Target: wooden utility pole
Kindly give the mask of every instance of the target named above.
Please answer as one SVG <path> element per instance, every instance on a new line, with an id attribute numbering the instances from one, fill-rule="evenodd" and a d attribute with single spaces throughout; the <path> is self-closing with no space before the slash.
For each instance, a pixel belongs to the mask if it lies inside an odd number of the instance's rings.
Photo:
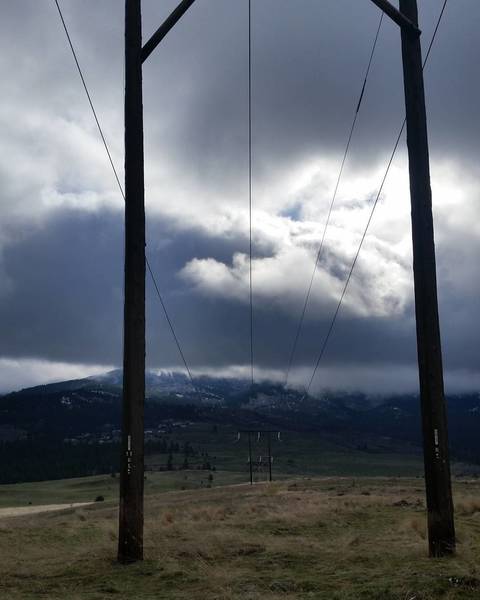
<path id="1" fill-rule="evenodd" d="M 401 27 L 407 123 L 407 141 L 409 154 L 417 341 L 421 399 L 430 555 L 439 557 L 455 551 L 455 539 L 440 339 L 427 132 L 422 63 L 416 0 L 400 0 L 400 12 L 387 0 L 371 0 Z M 125 51 L 125 283 L 123 413 L 118 560 L 124 563 L 143 559 L 144 413 L 145 379 L 145 238 L 143 136 L 142 81 L 142 63 L 190 7 L 195 0 L 183 0 L 142 48 L 141 0 L 126 0 Z M 249 434 L 250 480 L 253 484 L 250 432 Z M 269 450 L 270 474 L 271 479 L 271 458 Z"/>
<path id="2" fill-rule="evenodd" d="M 182 0 L 142 49 L 141 0 L 125 0 L 125 280 L 123 385 L 122 448 L 120 472 L 120 491 L 118 559 L 123 564 L 143 559 L 144 453 L 145 350 L 145 277 L 146 271 L 145 238 L 143 120 L 142 83 L 142 64 L 196 0 Z"/>
<path id="3" fill-rule="evenodd" d="M 407 124 L 407 140 L 409 159 L 415 300 L 417 340 L 421 404 L 428 525 L 429 551 L 431 556 L 438 557 L 455 553 L 455 536 L 446 415 L 438 308 L 435 253 L 429 166 L 429 157 L 420 36 L 403 26 L 401 32 Z M 400 0 L 400 12 L 417 26 L 418 22 L 417 0 Z"/>
<path id="4" fill-rule="evenodd" d="M 271 433 L 269 430 L 267 433 L 268 452 L 268 456 L 269 466 L 268 464 L 269 470 L 269 480 L 271 483 L 272 479 L 272 466 L 271 445 Z"/>
<path id="5" fill-rule="evenodd" d="M 251 432 L 248 432 L 248 438 L 249 458 L 249 468 L 250 480 L 250 484 L 253 485 L 253 472 L 252 457 L 251 438 Z"/>
<path id="6" fill-rule="evenodd" d="M 143 518 L 144 468 L 144 409 L 145 387 L 145 272 L 146 268 L 145 249 L 144 172 L 142 86 L 142 68 L 141 53 L 142 47 L 141 0 L 126 0 L 125 27 L 125 254 L 123 399 L 122 450 L 120 477 L 118 560 L 124 564 L 143 559 Z"/>

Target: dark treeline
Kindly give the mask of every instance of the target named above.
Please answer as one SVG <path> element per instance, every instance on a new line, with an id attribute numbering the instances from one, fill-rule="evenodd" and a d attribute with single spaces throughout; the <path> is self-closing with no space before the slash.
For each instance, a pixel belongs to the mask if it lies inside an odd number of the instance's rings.
<path id="1" fill-rule="evenodd" d="M 78 392 L 70 392 L 65 399 L 65 392 L 60 391 L 43 395 L 37 391 L 33 392 L 28 391 L 12 393 L 0 398 L 0 426 L 6 426 L 25 431 L 33 435 L 46 435 L 56 438 L 72 437 L 86 432 L 99 433 L 113 427 L 120 428 L 121 418 L 121 396 L 117 392 L 100 395 L 98 391 L 85 389 Z M 145 401 L 145 428 L 150 428 L 167 419 L 182 420 L 198 420 L 198 408 L 187 403 L 181 404 L 166 396 L 164 402 Z"/>
<path id="2" fill-rule="evenodd" d="M 239 429 L 272 428 L 287 431 L 313 433 L 340 446 L 367 452 L 381 451 L 420 452 L 422 443 L 419 396 L 410 395 L 371 399 L 361 394 L 325 394 L 322 399 L 306 398 L 300 402 L 294 394 L 280 395 L 275 386 L 266 385 L 256 390 L 272 401 L 252 406 L 242 397 L 242 391 L 235 391 L 235 400 L 219 406 L 193 405 L 195 398 L 184 396 L 179 400 L 175 394 L 167 395 L 161 401 L 148 399 L 145 408 L 145 429 L 151 430 L 156 450 L 148 442 L 146 451 L 161 455 L 154 465 L 157 469 L 210 468 L 209 460 L 193 456 L 181 447 L 170 447 L 170 442 L 158 437 L 162 430 L 166 439 L 174 437 L 178 422 L 205 423 Z M 0 483 L 65 478 L 118 471 L 120 449 L 118 442 L 99 444 L 104 435 L 118 441 L 120 424 L 121 403 L 118 391 L 106 389 L 84 389 L 73 391 L 64 383 L 52 387 L 28 390 L 0 397 Z M 464 394 L 448 397 L 449 435 L 452 459 L 480 464 L 480 394 Z"/>
<path id="3" fill-rule="evenodd" d="M 77 444 L 66 443 L 62 440 L 41 437 L 0 443 L 0 484 L 48 480 L 78 477 L 103 474 L 117 473 L 119 469 L 120 443 L 99 444 L 95 443 L 89 444 L 85 443 Z M 181 444 L 176 441 L 167 439 L 160 439 L 147 442 L 145 446 L 146 455 L 161 455 L 161 466 L 166 470 L 189 467 L 189 459 L 198 453 L 188 442 Z"/>
<path id="4" fill-rule="evenodd" d="M 110 473 L 118 470 L 120 445 L 116 444 L 101 445 L 97 444 L 84 444 L 74 445 L 65 443 L 60 440 L 54 440 L 43 437 L 34 439 L 5 442 L 0 445 L 0 483 L 12 483 L 67 478 L 106 473 Z"/>

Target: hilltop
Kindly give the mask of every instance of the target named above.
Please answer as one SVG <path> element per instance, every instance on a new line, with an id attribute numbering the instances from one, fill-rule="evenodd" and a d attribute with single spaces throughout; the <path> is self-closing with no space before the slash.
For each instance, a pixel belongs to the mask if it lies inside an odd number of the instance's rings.
<path id="1" fill-rule="evenodd" d="M 324 474 L 327 465 L 345 463 L 344 456 L 349 453 L 352 465 L 372 463 L 370 474 L 380 474 L 374 463 L 389 464 L 388 455 L 392 464 L 421 462 L 420 405 L 416 395 L 369 397 L 360 393 L 341 393 L 327 392 L 316 398 L 268 381 L 259 383 L 252 388 L 246 380 L 209 377 L 198 377 L 195 390 L 183 373 L 149 373 L 146 377 L 145 436 L 148 462 L 160 468 L 180 468 L 189 464 L 199 468 L 244 469 L 237 458 L 231 458 L 231 445 L 239 429 L 268 429 L 281 430 L 292 446 L 288 465 L 283 451 L 276 452 L 284 472 L 291 474 Z M 0 396 L 0 446 L 5 467 L 0 474 L 0 483 L 81 476 L 118 471 L 119 456 L 122 372 L 117 370 L 100 376 L 39 386 Z M 448 409 L 452 457 L 456 462 L 480 464 L 480 401 L 478 392 L 449 398 Z M 462 472 L 476 473 L 479 468 L 463 466 Z M 395 472 L 402 475 L 415 474 L 416 470 Z"/>

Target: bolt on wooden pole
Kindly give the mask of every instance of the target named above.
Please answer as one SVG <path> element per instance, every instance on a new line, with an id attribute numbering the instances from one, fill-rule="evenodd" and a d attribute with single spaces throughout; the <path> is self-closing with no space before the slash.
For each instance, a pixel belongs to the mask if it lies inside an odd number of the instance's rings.
<path id="1" fill-rule="evenodd" d="M 402 27 L 402 52 L 407 123 L 407 141 L 409 158 L 415 299 L 417 342 L 420 388 L 428 523 L 429 555 L 438 558 L 455 552 L 455 535 L 444 388 L 438 308 L 435 253 L 431 195 L 427 127 L 420 36 Z M 418 23 L 417 0 L 400 0 L 400 12 L 417 26 Z"/>
<path id="2" fill-rule="evenodd" d="M 145 385 L 145 246 L 144 175 L 141 43 L 142 39 L 141 16 L 141 0 L 126 0 L 125 7 L 125 225 L 125 277 L 123 387 L 122 448 L 120 474 L 120 491 L 118 559 L 123 564 L 143 559 L 143 505 L 144 483 L 144 407 Z"/>

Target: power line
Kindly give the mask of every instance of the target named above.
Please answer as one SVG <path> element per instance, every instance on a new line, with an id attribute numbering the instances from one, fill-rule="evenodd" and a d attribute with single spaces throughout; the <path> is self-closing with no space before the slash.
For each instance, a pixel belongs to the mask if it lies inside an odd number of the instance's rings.
<path id="1" fill-rule="evenodd" d="M 348 275 L 340 298 L 325 337 L 311 377 L 306 388 L 306 395 L 308 395 L 310 388 L 324 354 L 340 310 L 344 298 L 354 269 L 356 264 L 364 241 L 385 183 L 406 124 L 406 116 L 402 124 L 392 152 L 384 175 L 373 205 L 366 225 Z M 444 0 L 444 2 L 440 13 L 427 51 L 423 63 L 423 69 L 425 69 L 441 22 L 445 11 L 448 0 Z"/>
<path id="2" fill-rule="evenodd" d="M 252 27 L 251 10 L 251 0 L 248 0 L 248 173 L 249 195 L 249 293 L 250 315 L 250 358 L 251 386 L 253 389 L 254 381 L 254 321 L 253 298 L 252 265 L 252 40 L 251 31 Z"/>
<path id="3" fill-rule="evenodd" d="M 150 265 L 148 259 L 146 259 L 146 263 L 147 269 L 150 275 L 163 310 L 166 319 L 170 329 L 180 355 L 186 370 L 192 386 L 199 396 L 199 391 L 193 382 L 193 378 L 180 344 L 179 340 L 175 332 L 173 324 L 170 318 L 166 307 L 159 289 L 155 278 Z"/>
<path id="4" fill-rule="evenodd" d="M 368 78 L 370 71 L 382 24 L 384 13 L 381 12 L 379 23 L 377 28 L 361 90 L 357 104 L 344 153 L 329 209 L 323 231 L 320 245 L 317 254 L 304 302 L 298 325 L 296 331 L 292 348 L 290 353 L 285 382 L 285 387 L 288 383 L 290 373 L 304 321 L 309 300 L 315 276 L 321 257 L 325 238 L 332 212 L 336 199 L 339 186 L 355 128 L 360 109 L 364 95 Z"/>
<path id="5" fill-rule="evenodd" d="M 76 66 L 92 112 L 106 152 L 118 186 L 124 200 L 125 200 L 125 195 L 109 149 L 98 118 L 81 68 L 65 21 L 61 9 L 59 5 L 58 0 L 54 0 L 68 41 Z"/>
<path id="6" fill-rule="evenodd" d="M 107 143 L 95 109 L 80 65 L 61 9 L 58 0 L 54 0 L 73 56 L 79 75 L 99 132 L 112 170 L 119 189 L 124 201 L 127 200 L 116 169 Z M 173 323 L 169 316 L 168 312 L 147 257 L 146 258 L 146 265 L 169 327 L 186 370 L 191 384 L 195 392 L 199 394 L 198 390 L 194 383 L 192 375 L 174 328 Z"/>

